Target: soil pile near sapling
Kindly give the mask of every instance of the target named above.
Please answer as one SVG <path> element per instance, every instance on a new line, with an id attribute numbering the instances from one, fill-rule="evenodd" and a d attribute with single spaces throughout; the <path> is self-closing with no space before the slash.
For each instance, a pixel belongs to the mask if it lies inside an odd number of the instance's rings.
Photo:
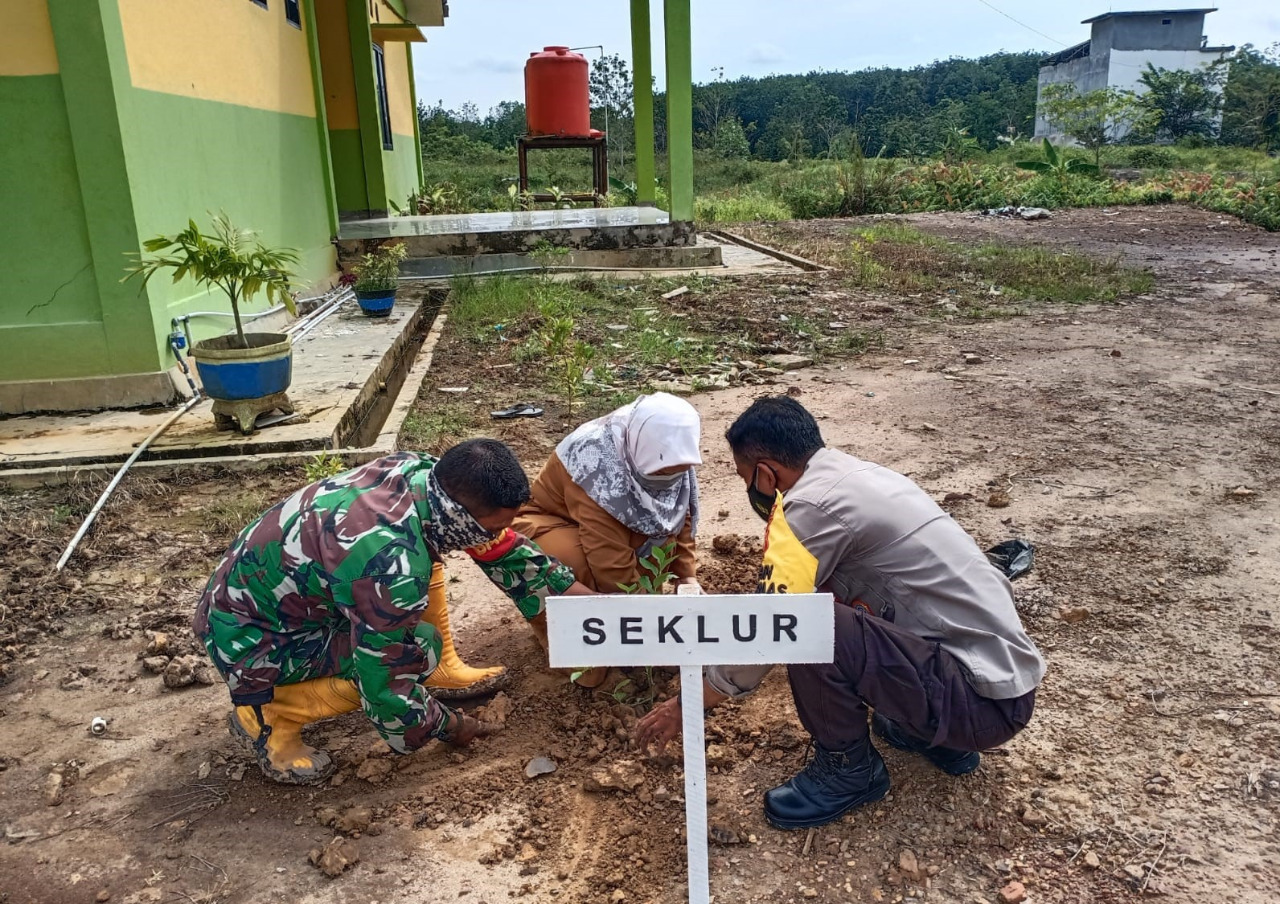
<path id="1" fill-rule="evenodd" d="M 710 544 L 702 544 L 699 549 L 699 581 L 706 593 L 729 594 L 752 593 L 756 591 L 763 548 L 760 539 L 739 534 L 723 534 L 714 536 Z"/>

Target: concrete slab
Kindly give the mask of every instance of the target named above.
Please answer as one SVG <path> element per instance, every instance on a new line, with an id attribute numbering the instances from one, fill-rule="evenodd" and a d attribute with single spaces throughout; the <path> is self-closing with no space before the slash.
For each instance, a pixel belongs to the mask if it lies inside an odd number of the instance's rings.
<path id="1" fill-rule="evenodd" d="M 449 216 L 397 217 L 348 222 L 341 227 L 337 246 L 344 268 L 389 239 L 405 244 L 409 260 L 442 257 L 464 257 L 491 254 L 529 254 L 544 246 L 598 252 L 694 246 L 697 233 L 690 222 L 672 223 L 664 212 L 651 208 L 633 207 L 577 210 L 498 212 Z"/>
<path id="2" fill-rule="evenodd" d="M 401 216 L 351 221 L 340 224 L 338 239 L 378 239 L 497 232 L 531 231 L 665 225 L 671 222 L 667 212 L 651 207 L 619 207 L 479 213 L 451 215 Z"/>
<path id="3" fill-rule="evenodd" d="M 805 269 L 766 253 L 700 232 L 695 246 L 680 248 L 658 248 L 627 252 L 570 252 L 548 268 L 552 278 L 572 279 L 586 271 L 611 279 L 635 279 L 689 275 L 744 276 L 749 275 L 795 273 Z M 542 269 L 541 264 L 526 255 L 508 254 L 424 259 L 405 262 L 402 268 L 403 277 L 441 282 L 457 275 L 488 275 L 529 272 Z"/>
<path id="4" fill-rule="evenodd" d="M 299 416 L 280 424 L 261 428 L 249 437 L 215 428 L 208 401 L 201 403 L 156 441 L 145 457 L 152 460 L 305 451 L 372 443 L 387 413 L 375 411 L 380 404 L 388 409 L 395 393 L 439 307 L 443 295 L 410 288 L 410 303 L 399 302 L 389 318 L 366 318 L 351 301 L 295 344 L 293 384 L 288 392 Z M 83 466 L 98 463 L 123 461 L 172 409 L 156 408 L 139 410 L 17 417 L 0 420 L 0 469 Z"/>

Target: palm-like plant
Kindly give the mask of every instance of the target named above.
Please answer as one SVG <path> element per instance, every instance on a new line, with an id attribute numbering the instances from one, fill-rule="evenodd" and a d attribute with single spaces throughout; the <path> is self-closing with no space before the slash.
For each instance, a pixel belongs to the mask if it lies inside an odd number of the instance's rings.
<path id="1" fill-rule="evenodd" d="M 217 287 L 225 293 L 230 301 L 238 340 L 242 348 L 249 348 L 240 313 L 240 303 L 250 302 L 264 290 L 269 302 L 281 301 L 295 317 L 297 310 L 290 292 L 290 283 L 295 275 L 291 268 L 299 262 L 298 252 L 289 248 L 269 248 L 255 238 L 255 232 L 236 228 L 224 213 L 213 218 L 211 235 L 202 233 L 194 221 L 190 219 L 188 228 L 172 236 L 158 236 L 143 243 L 145 251 L 155 256 L 145 259 L 141 257 L 129 270 L 126 280 L 141 275 L 143 287 L 159 271 L 172 269 L 174 284 L 189 276 L 201 287 Z"/>
<path id="2" fill-rule="evenodd" d="M 1098 165 L 1076 158 L 1069 158 L 1052 145 L 1046 137 L 1042 144 L 1045 160 L 1018 161 L 1017 166 L 1022 169 L 1046 175 L 1055 175 L 1063 182 L 1070 175 L 1097 176 L 1101 171 Z"/>

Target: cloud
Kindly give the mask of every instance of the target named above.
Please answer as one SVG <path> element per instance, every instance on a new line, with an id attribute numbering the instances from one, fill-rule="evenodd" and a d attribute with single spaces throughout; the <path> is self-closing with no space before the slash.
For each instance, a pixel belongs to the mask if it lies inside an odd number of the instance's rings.
<path id="1" fill-rule="evenodd" d="M 517 73 L 523 71 L 523 60 L 516 60 L 508 58 L 485 57 L 472 60 L 468 68 L 488 73 L 505 74 Z"/>
<path id="2" fill-rule="evenodd" d="M 748 53 L 747 59 L 750 63 L 764 65 L 779 63 L 788 59 L 787 54 L 780 48 L 775 45 L 767 43 L 759 43 L 752 47 Z"/>

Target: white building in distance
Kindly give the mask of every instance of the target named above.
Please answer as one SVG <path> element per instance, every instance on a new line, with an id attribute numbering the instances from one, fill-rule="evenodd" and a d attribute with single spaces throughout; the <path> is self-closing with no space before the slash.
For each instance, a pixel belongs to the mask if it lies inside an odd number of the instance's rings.
<path id="1" fill-rule="evenodd" d="M 1142 93 L 1146 88 L 1138 81 L 1149 65 L 1168 70 L 1191 70 L 1216 62 L 1234 50 L 1234 46 L 1209 46 L 1204 33 L 1204 17 L 1215 9 L 1197 9 L 1109 12 L 1083 21 L 1093 27 L 1090 39 L 1046 58 L 1042 63 L 1039 74 L 1035 138 L 1062 142 L 1066 138 L 1046 123 L 1038 102 L 1047 86 L 1071 82 L 1081 94 L 1108 87 Z"/>

